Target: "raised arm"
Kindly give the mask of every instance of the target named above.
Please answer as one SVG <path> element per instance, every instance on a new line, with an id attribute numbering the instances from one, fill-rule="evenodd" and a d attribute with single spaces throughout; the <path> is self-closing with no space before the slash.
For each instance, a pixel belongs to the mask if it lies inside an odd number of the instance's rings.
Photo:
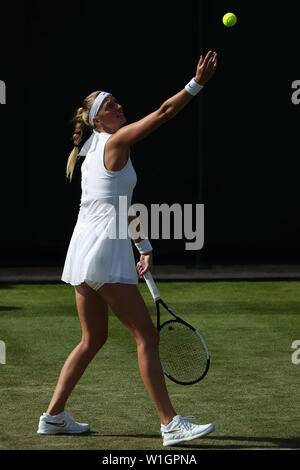
<path id="1" fill-rule="evenodd" d="M 173 118 L 192 100 L 193 96 L 185 88 L 164 102 L 158 109 L 140 120 L 119 129 L 110 139 L 110 146 L 114 147 L 130 148 L 131 145 L 143 139 L 157 129 L 163 124 Z M 202 55 L 197 65 L 196 73 L 194 79 L 198 84 L 203 86 L 213 75 L 215 72 L 217 64 L 217 55 L 214 51 L 209 51 L 204 59 Z"/>

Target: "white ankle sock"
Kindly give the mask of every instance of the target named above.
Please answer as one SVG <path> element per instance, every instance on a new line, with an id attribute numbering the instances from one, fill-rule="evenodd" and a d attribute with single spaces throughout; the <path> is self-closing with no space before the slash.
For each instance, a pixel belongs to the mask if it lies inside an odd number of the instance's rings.
<path id="1" fill-rule="evenodd" d="M 45 416 L 48 418 L 56 418 L 61 416 L 59 415 L 61 415 L 65 412 L 64 411 L 60 412 L 60 413 L 56 415 L 52 415 L 47 413 L 44 413 L 44 417 Z"/>

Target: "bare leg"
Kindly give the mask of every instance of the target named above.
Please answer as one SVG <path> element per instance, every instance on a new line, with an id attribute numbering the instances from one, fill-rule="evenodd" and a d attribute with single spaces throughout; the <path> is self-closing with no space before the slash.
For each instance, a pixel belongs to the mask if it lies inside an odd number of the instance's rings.
<path id="1" fill-rule="evenodd" d="M 124 284 L 106 284 L 97 291 L 110 305 L 114 313 L 126 327 L 135 339 L 137 344 L 138 362 L 141 376 L 150 396 L 153 401 L 161 420 L 161 424 L 168 425 L 176 414 L 169 397 L 164 376 L 159 358 L 159 334 L 154 326 L 144 301 L 136 285 Z"/>
<path id="2" fill-rule="evenodd" d="M 58 414 L 64 410 L 66 402 L 72 391 L 90 362 L 98 351 L 103 345 L 107 339 L 108 321 L 108 307 L 106 302 L 90 287 L 83 283 L 79 286 L 75 286 L 75 294 L 78 313 L 82 328 L 82 337 L 81 341 L 69 355 L 62 369 L 52 399 L 46 412 L 54 416 Z"/>

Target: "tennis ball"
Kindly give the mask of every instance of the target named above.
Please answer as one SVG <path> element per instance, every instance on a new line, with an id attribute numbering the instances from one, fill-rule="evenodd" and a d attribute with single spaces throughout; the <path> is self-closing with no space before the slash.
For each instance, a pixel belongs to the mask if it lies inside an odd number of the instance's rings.
<path id="1" fill-rule="evenodd" d="M 232 27 L 237 23 L 237 19 L 236 14 L 228 12 L 230 13 L 226 13 L 223 17 L 223 22 L 226 27 Z"/>

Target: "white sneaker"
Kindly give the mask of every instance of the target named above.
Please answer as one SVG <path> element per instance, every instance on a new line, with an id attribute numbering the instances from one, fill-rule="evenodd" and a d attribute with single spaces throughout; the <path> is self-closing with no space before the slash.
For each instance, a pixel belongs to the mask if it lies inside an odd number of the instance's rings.
<path id="1" fill-rule="evenodd" d="M 161 431 L 163 438 L 163 446 L 171 446 L 185 441 L 189 441 L 198 438 L 202 437 L 211 432 L 215 429 L 214 425 L 210 424 L 200 425 L 191 423 L 188 419 L 194 419 L 193 416 L 182 417 L 181 415 L 176 415 L 171 422 L 167 426 L 161 425 Z"/>
<path id="2" fill-rule="evenodd" d="M 49 435 L 58 434 L 78 434 L 87 432 L 91 429 L 88 424 L 77 423 L 66 411 L 64 411 L 55 416 L 52 416 L 46 413 L 40 416 L 39 424 L 37 432 L 39 434 L 51 434 Z"/>

